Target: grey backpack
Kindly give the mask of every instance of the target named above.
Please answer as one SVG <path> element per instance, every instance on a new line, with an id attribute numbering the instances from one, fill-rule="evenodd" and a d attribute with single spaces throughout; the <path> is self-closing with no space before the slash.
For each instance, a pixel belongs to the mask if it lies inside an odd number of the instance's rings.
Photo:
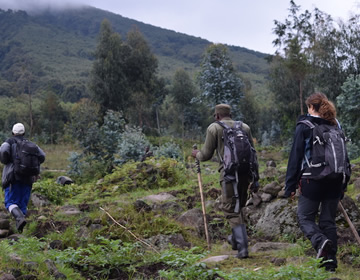
<path id="1" fill-rule="evenodd" d="M 343 177 L 344 183 L 345 183 L 346 178 L 350 178 L 351 172 L 346 146 L 346 138 L 341 128 L 335 125 L 315 124 L 308 120 L 303 120 L 298 122 L 306 125 L 312 129 L 312 142 L 311 161 L 305 155 L 305 159 L 308 167 L 303 172 L 302 176 L 311 179 L 319 180 L 323 178 L 336 178 Z"/>

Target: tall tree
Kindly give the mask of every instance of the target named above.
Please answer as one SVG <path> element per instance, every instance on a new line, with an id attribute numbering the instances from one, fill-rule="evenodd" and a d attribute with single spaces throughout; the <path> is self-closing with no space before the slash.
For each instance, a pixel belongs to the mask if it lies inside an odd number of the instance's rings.
<path id="1" fill-rule="evenodd" d="M 104 20 L 101 25 L 100 33 L 97 47 L 95 53 L 95 60 L 92 67 L 90 86 L 93 98 L 101 107 L 101 112 L 103 116 L 108 109 L 119 111 L 123 111 L 125 115 L 131 103 L 130 94 L 128 83 L 124 70 L 126 63 L 126 59 L 130 52 L 128 47 L 122 41 L 119 34 L 113 32 L 110 23 L 106 20 Z"/>
<path id="2" fill-rule="evenodd" d="M 188 74 L 184 69 L 178 69 L 174 75 L 172 86 L 170 93 L 172 97 L 177 110 L 177 115 L 180 116 L 181 124 L 182 136 L 184 140 L 185 135 L 185 131 L 186 123 L 191 123 L 193 118 L 192 119 L 193 112 L 191 108 L 191 100 L 196 96 L 196 90 L 192 80 Z"/>
<path id="3" fill-rule="evenodd" d="M 200 99 L 205 101 L 205 102 L 209 107 L 213 107 L 217 104 L 222 103 L 227 103 L 233 107 L 233 113 L 236 117 L 240 115 L 239 105 L 240 101 L 243 96 L 243 83 L 241 79 L 237 74 L 228 53 L 228 49 L 223 44 L 212 44 L 205 51 L 201 65 L 201 70 L 199 76 L 199 82 L 201 91 Z"/>
<path id="4" fill-rule="evenodd" d="M 344 127 L 347 134 L 360 148 L 360 121 L 359 117 L 360 105 L 360 75 L 350 75 L 342 87 L 343 92 L 336 99 L 341 119 L 342 126 Z"/>
<path id="5" fill-rule="evenodd" d="M 49 138 L 49 143 L 53 145 L 62 134 L 63 134 L 64 126 L 67 120 L 67 115 L 65 111 L 61 105 L 58 97 L 55 93 L 51 92 L 47 92 L 43 101 L 40 107 L 42 117 L 39 120 L 39 124 L 42 133 L 46 133 Z"/>
<path id="6" fill-rule="evenodd" d="M 158 65 L 157 59 L 151 51 L 151 50 L 142 34 L 136 29 L 132 29 L 127 35 L 126 45 L 128 45 L 129 53 L 126 59 L 126 66 L 124 69 L 132 99 L 136 109 L 131 111 L 137 113 L 137 123 L 141 128 L 144 123 L 144 114 L 149 113 L 151 110 L 152 106 L 148 106 L 153 104 L 155 100 L 155 92 L 157 80 L 156 73 Z"/>
<path id="7" fill-rule="evenodd" d="M 289 70 L 293 79 L 297 81 L 298 89 L 298 97 L 301 115 L 304 113 L 303 98 L 304 100 L 303 87 L 304 81 L 306 77 L 310 73 L 311 69 L 309 66 L 310 62 L 309 53 L 309 49 L 311 49 L 313 41 L 312 34 L 313 36 L 311 21 L 310 23 L 311 13 L 307 10 L 303 13 L 299 15 L 298 14 L 300 7 L 296 5 L 294 1 L 290 1 L 290 14 L 284 24 L 276 20 L 274 21 L 275 25 L 274 32 L 278 37 L 272 42 L 280 49 L 276 52 L 280 55 L 279 51 L 282 47 L 283 54 L 286 59 L 284 64 Z"/>

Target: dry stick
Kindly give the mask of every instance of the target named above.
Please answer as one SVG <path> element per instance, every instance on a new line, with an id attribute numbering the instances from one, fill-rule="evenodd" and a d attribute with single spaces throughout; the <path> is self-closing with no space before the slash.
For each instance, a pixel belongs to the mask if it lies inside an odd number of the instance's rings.
<path id="1" fill-rule="evenodd" d="M 131 234 L 134 238 L 142 243 L 147 246 L 154 250 L 157 253 L 159 253 L 153 246 L 145 241 L 138 237 L 128 229 L 124 226 L 117 222 L 106 210 L 101 207 L 98 207 L 107 214 L 113 222 L 121 227 Z"/>
<path id="2" fill-rule="evenodd" d="M 201 201 L 202 207 L 203 216 L 205 233 L 208 247 L 209 251 L 211 248 L 211 247 L 208 229 L 206 214 L 205 203 L 203 194 L 202 183 L 201 173 L 200 164 L 199 160 L 196 157 L 195 159 L 197 170 L 198 181 L 200 192 Z M 193 147 L 195 149 L 197 149 L 196 143 Z"/>
<path id="3" fill-rule="evenodd" d="M 340 200 L 339 202 L 339 206 L 341 211 L 350 227 L 355 237 L 355 238 L 359 244 L 360 246 L 360 238 L 358 233 L 355 227 L 351 221 L 341 202 Z"/>

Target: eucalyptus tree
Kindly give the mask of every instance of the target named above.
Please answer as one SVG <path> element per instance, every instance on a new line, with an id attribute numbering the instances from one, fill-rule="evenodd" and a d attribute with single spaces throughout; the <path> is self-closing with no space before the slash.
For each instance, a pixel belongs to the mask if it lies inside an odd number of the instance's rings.
<path id="1" fill-rule="evenodd" d="M 154 102 L 155 102 L 157 93 L 160 84 L 156 75 L 157 74 L 158 62 L 156 58 L 142 34 L 137 29 L 133 29 L 127 34 L 126 45 L 129 51 L 128 55 L 126 58 L 126 66 L 124 69 L 130 93 L 131 93 L 132 107 L 135 110 L 131 110 L 132 118 L 140 127 L 143 127 L 145 121 L 149 127 L 151 125 L 150 121 Z"/>
<path id="2" fill-rule="evenodd" d="M 95 59 L 91 73 L 90 88 L 91 88 L 93 100 L 99 104 L 102 115 L 105 115 L 106 110 L 111 109 L 111 110 L 127 112 L 127 109 L 131 103 L 130 94 L 128 83 L 124 70 L 126 63 L 126 59 L 129 53 L 129 48 L 124 43 L 118 33 L 113 32 L 109 21 L 105 20 L 102 22 L 98 40 L 98 44 L 95 53 Z"/>
<path id="3" fill-rule="evenodd" d="M 191 107 L 192 107 L 191 101 L 196 95 L 196 89 L 194 84 L 191 78 L 187 72 L 183 69 L 179 69 L 175 72 L 170 92 L 176 111 L 176 115 L 180 117 L 181 123 L 181 129 L 183 139 L 185 136 L 185 132 L 186 124 L 189 124 L 190 127 L 193 122 L 194 118 L 194 112 Z"/>
<path id="4" fill-rule="evenodd" d="M 240 77 L 237 73 L 229 56 L 226 46 L 219 44 L 212 44 L 205 50 L 201 64 L 201 69 L 198 78 L 201 91 L 199 99 L 207 105 L 212 108 L 217 104 L 222 103 L 226 103 L 232 106 L 233 110 L 232 111 L 234 116 L 236 117 L 240 116 L 240 111 L 239 109 L 241 101 L 244 95 L 243 90 L 244 84 Z"/>
<path id="5" fill-rule="evenodd" d="M 274 32 L 277 37 L 272 43 L 278 48 L 277 54 L 280 55 L 279 49 L 283 51 L 282 55 L 285 57 L 284 66 L 288 69 L 292 79 L 293 79 L 297 82 L 298 92 L 298 97 L 301 115 L 304 113 L 303 98 L 304 100 L 304 81 L 311 71 L 310 62 L 310 52 L 313 42 L 313 27 L 310 21 L 311 17 L 311 13 L 307 10 L 303 13 L 299 15 L 298 14 L 300 7 L 296 5 L 294 1 L 290 1 L 290 13 L 284 24 L 277 20 L 274 21 L 275 25 Z"/>

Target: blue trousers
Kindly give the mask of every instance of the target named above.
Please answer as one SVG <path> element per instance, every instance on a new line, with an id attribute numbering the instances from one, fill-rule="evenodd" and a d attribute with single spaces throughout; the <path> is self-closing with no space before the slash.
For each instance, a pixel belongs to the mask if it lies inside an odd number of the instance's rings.
<path id="1" fill-rule="evenodd" d="M 337 230 L 335 221 L 336 215 L 339 199 L 334 199 L 312 200 L 302 195 L 300 195 L 298 202 L 298 208 L 297 212 L 299 224 L 302 231 L 307 238 L 311 241 L 313 247 L 317 252 L 321 245 L 326 239 L 330 239 L 332 241 L 332 245 L 331 252 L 329 252 L 330 257 L 336 264 L 337 242 Z M 316 223 L 316 218 L 319 214 L 318 223 Z"/>
<path id="2" fill-rule="evenodd" d="M 15 183 L 5 189 L 5 195 L 4 202 L 6 209 L 8 209 L 10 205 L 16 204 L 21 210 L 24 214 L 25 216 L 27 212 L 27 206 L 30 199 L 31 192 L 32 188 L 32 186 L 23 184 L 24 183 L 19 182 L 15 182 Z"/>

